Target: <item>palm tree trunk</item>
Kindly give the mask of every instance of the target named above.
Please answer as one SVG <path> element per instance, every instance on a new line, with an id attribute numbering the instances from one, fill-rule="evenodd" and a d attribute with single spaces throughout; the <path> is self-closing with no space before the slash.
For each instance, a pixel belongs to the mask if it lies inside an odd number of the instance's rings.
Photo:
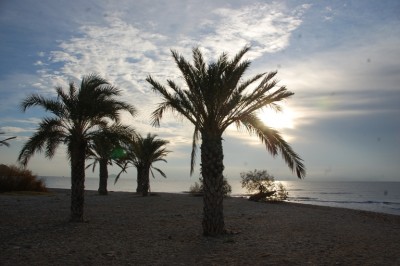
<path id="1" fill-rule="evenodd" d="M 85 157 L 86 145 L 83 141 L 81 143 L 73 145 L 71 153 L 71 211 L 70 222 L 84 222 L 83 216 L 84 208 L 84 193 L 85 171 Z"/>
<path id="2" fill-rule="evenodd" d="M 108 193 L 107 189 L 108 171 L 108 160 L 106 159 L 101 159 L 99 162 L 99 167 L 100 165 L 99 171 L 99 175 L 100 179 L 99 182 L 99 186 L 98 193 L 101 195 L 107 195 Z"/>
<path id="3" fill-rule="evenodd" d="M 202 134 L 201 155 L 201 171 L 203 179 L 204 191 L 203 200 L 204 204 L 203 209 L 203 219 L 202 224 L 203 230 L 203 234 L 209 236 L 214 236 L 222 234 L 225 232 L 225 228 L 223 210 L 223 172 L 224 168 L 223 161 L 223 155 L 222 140 L 221 136 L 213 137 L 209 137 Z"/>
<path id="4" fill-rule="evenodd" d="M 142 196 L 148 196 L 149 188 L 149 174 L 150 166 L 148 167 L 146 166 L 142 168 L 141 178 L 142 180 Z"/>
<path id="5" fill-rule="evenodd" d="M 143 193 L 143 186 L 142 175 L 142 171 L 141 167 L 137 166 L 136 169 L 137 167 L 137 185 L 136 192 L 139 193 Z"/>

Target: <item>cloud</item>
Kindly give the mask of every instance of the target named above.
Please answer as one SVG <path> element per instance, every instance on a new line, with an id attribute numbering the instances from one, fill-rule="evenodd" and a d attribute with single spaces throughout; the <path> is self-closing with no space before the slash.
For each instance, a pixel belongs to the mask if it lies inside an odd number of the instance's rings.
<path id="1" fill-rule="evenodd" d="M 17 127 L 5 126 L 7 127 L 2 127 L 1 129 L 2 131 L 7 132 L 7 134 L 21 133 L 24 132 L 34 132 L 35 130 L 36 129 L 25 128 Z"/>
<path id="2" fill-rule="evenodd" d="M 175 48 L 187 58 L 191 58 L 191 48 L 199 43 L 206 54 L 207 60 L 216 60 L 216 56 L 225 51 L 237 51 L 246 44 L 250 43 L 254 46 L 248 57 L 258 57 L 265 53 L 271 53 L 283 49 L 288 46 L 291 32 L 300 25 L 302 12 L 309 7 L 302 6 L 290 12 L 283 4 L 253 4 L 237 8 L 216 8 L 206 16 L 196 16 L 192 24 L 199 23 L 200 27 L 194 27 L 190 31 L 186 22 L 176 26 L 186 28 L 186 35 L 176 33 L 181 31 L 177 29 L 171 32 L 159 32 L 161 25 L 151 23 L 152 19 L 132 22 L 121 10 L 110 10 L 96 23 L 85 24 L 80 26 L 74 37 L 59 42 L 58 49 L 46 53 L 40 51 L 40 63 L 36 63 L 40 77 L 34 85 L 44 91 L 54 94 L 54 87 L 59 86 L 66 87 L 68 82 L 72 80 L 79 82 L 83 74 L 98 73 L 123 90 L 123 98 L 134 105 L 139 109 L 139 115 L 133 126 L 141 132 L 148 132 L 153 129 L 149 126 L 150 114 L 160 100 L 156 94 L 150 91 L 145 78 L 150 74 L 165 85 L 167 79 L 173 79 L 180 82 L 179 73 L 170 55 L 170 48 Z M 166 115 L 162 122 L 163 130 L 167 136 L 169 127 L 173 131 L 177 139 L 176 125 L 171 123 L 176 121 L 173 115 Z M 179 134 L 186 136 L 191 140 L 191 130 L 188 124 Z M 132 118 L 124 116 L 123 120 L 132 123 Z M 198 34 L 202 30 L 207 34 Z"/>
<path id="3" fill-rule="evenodd" d="M 161 41 L 167 39 L 163 35 L 147 32 L 123 21 L 117 17 L 110 15 L 106 17 L 107 26 L 87 25 L 79 27 L 79 36 L 60 42 L 59 49 L 49 52 L 48 63 L 45 68 L 39 69 L 38 74 L 40 78 L 35 84 L 38 88 L 54 94 L 54 87 L 59 86 L 66 87 L 70 80 L 79 83 L 83 74 L 96 73 L 101 75 L 123 91 L 123 99 L 137 107 L 142 120 L 146 118 L 148 124 L 149 114 L 154 107 L 155 95 L 149 91 L 145 78 L 150 74 L 154 74 L 159 78 L 165 80 L 171 71 L 167 71 L 171 64 L 170 56 L 168 50 L 159 49 Z M 124 120 L 132 122 L 131 118 L 124 116 Z M 146 127 L 146 124 L 139 123 L 138 127 Z M 57 65 L 61 67 L 55 69 Z"/>
<path id="4" fill-rule="evenodd" d="M 398 62 L 400 62 L 399 43 L 398 35 L 382 38 L 388 33 L 385 25 L 380 31 L 372 32 L 368 35 L 363 36 L 323 51 L 318 50 L 304 55 L 297 55 L 280 62 L 283 66 L 278 73 L 278 77 L 281 81 L 280 84 L 285 85 L 296 94 L 288 102 L 294 113 L 301 114 L 296 119 L 300 121 L 299 125 L 308 125 L 312 123 L 318 123 L 322 120 L 332 116 L 338 119 L 342 117 L 356 117 L 379 113 L 383 120 L 386 113 L 400 112 L 399 101 L 400 68 Z M 276 62 L 282 58 L 277 58 Z"/>
<path id="5" fill-rule="evenodd" d="M 246 45 L 251 45 L 252 49 L 248 56 L 251 60 L 262 56 L 267 53 L 275 53 L 288 47 L 291 34 L 302 22 L 301 18 L 305 10 L 310 7 L 306 5 L 300 6 L 291 11 L 282 3 L 276 3 L 268 4 L 256 3 L 237 8 L 216 8 L 212 13 L 212 17 L 207 17 L 201 22 L 198 37 L 193 39 L 187 39 L 193 36 L 182 39 L 179 44 L 184 47 L 201 45 L 206 51 L 206 56 L 214 56 L 223 52 L 230 51 L 237 51 L 242 47 Z"/>
<path id="6" fill-rule="evenodd" d="M 86 25 L 79 28 L 81 37 L 75 37 L 69 40 L 61 42 L 59 46 L 60 50 L 50 52 L 50 62 L 55 63 L 60 63 L 62 66 L 59 70 L 65 77 L 79 80 L 83 73 L 98 73 L 121 85 L 122 89 L 134 87 L 136 90 L 143 91 L 142 83 L 147 75 L 153 72 L 156 64 L 161 67 L 163 59 L 166 54 L 158 50 L 157 42 L 166 38 L 159 34 L 149 33 L 141 30 L 132 25 L 128 24 L 117 17 L 108 16 L 106 19 L 109 24 L 107 27 L 102 26 Z"/>
<path id="7" fill-rule="evenodd" d="M 41 120 L 37 118 L 26 119 L 9 119 L 5 118 L 0 121 L 0 132 L 4 132 L 5 134 L 0 136 L 17 136 L 16 141 L 19 142 L 23 142 L 27 141 L 32 134 L 36 131 L 36 127 Z M 6 125 L 7 126 L 2 126 L 2 125 Z"/>
<path id="8" fill-rule="evenodd" d="M 19 73 L 11 73 L 0 78 L 1 88 L 0 107 L 0 111 L 3 115 L 9 112 L 13 112 L 14 114 L 19 112 L 18 108 L 18 104 L 25 98 L 28 93 L 33 93 L 35 88 L 34 84 L 39 80 L 38 76 L 33 74 Z"/>
<path id="9" fill-rule="evenodd" d="M 206 55 L 209 60 L 216 60 L 215 56 L 225 51 L 237 51 L 246 44 L 250 44 L 254 47 L 248 56 L 255 58 L 267 53 L 275 52 L 283 49 L 288 46 L 291 33 L 301 24 L 301 16 L 308 6 L 304 5 L 290 11 L 282 4 L 261 4 L 257 3 L 239 8 L 217 8 L 203 17 L 194 15 L 195 18 L 193 24 L 198 23 L 201 27 L 194 27 L 188 35 L 176 34 L 176 32 L 158 32 L 162 25 L 157 24 L 157 28 L 150 28 L 151 20 L 132 23 L 125 21 L 123 11 L 110 11 L 96 24 L 86 24 L 80 27 L 77 36 L 60 42 L 59 49 L 50 52 L 49 62 L 56 66 L 61 66 L 57 70 L 67 78 L 81 79 L 82 73 L 98 73 L 106 76 L 124 87 L 133 87 L 137 90 L 144 92 L 144 79 L 149 73 L 163 79 L 179 74 L 171 68 L 171 60 L 169 48 L 175 48 L 186 55 L 190 53 L 191 48 L 200 44 L 207 51 Z M 46 81 L 60 75 L 49 68 L 41 68 L 39 73 Z M 186 32 L 182 28 L 187 27 L 186 22 L 176 25 L 181 32 Z M 37 67 L 45 64 L 42 60 L 36 62 Z M 45 53 L 41 52 L 39 56 L 43 57 Z"/>
<path id="10" fill-rule="evenodd" d="M 276 52 L 285 48 L 288 46 L 291 33 L 294 30 L 301 24 L 301 20 L 298 16 L 291 14 L 285 10 L 281 5 L 256 4 L 240 9 L 230 9 L 224 8 L 218 9 L 214 12 L 221 17 L 221 23 L 218 24 L 215 30 L 216 35 L 221 43 L 231 43 L 235 45 L 241 42 L 251 42 L 254 52 L 260 54 Z M 208 36 L 205 43 L 209 40 Z"/>
<path id="11" fill-rule="evenodd" d="M 386 90 L 396 88 L 400 78 L 400 69 L 398 64 L 400 57 L 398 50 L 398 38 L 380 39 L 376 39 L 372 36 L 361 41 L 363 44 L 361 47 L 359 41 L 336 47 L 328 50 L 315 52 L 304 57 L 300 56 L 289 62 L 283 62 L 284 67 L 279 71 L 280 77 L 287 84 L 301 90 L 321 90 L 321 88 L 332 91 L 355 90 L 382 89 Z"/>

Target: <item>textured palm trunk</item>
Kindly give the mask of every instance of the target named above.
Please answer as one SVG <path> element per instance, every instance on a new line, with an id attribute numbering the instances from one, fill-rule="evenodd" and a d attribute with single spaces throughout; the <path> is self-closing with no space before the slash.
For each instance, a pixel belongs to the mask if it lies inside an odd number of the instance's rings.
<path id="1" fill-rule="evenodd" d="M 83 222 L 84 220 L 83 216 L 84 210 L 84 193 L 85 171 L 85 155 L 86 147 L 84 142 L 73 145 L 71 153 L 71 211 L 70 222 Z"/>
<path id="2" fill-rule="evenodd" d="M 214 236 L 222 234 L 225 232 L 225 227 L 223 209 L 223 172 L 224 168 L 223 161 L 223 156 L 222 139 L 220 136 L 216 137 L 209 137 L 202 135 L 201 154 L 201 171 L 203 179 L 204 190 L 203 203 L 204 203 L 203 210 L 203 219 L 202 224 L 203 230 L 203 234 L 209 236 Z"/>
<path id="3" fill-rule="evenodd" d="M 139 193 L 143 193 L 143 187 L 142 174 L 141 174 L 142 172 L 141 167 L 137 166 L 137 187 L 136 192 Z"/>
<path id="4" fill-rule="evenodd" d="M 108 193 L 107 187 L 108 177 L 108 160 L 106 159 L 101 159 L 99 162 L 99 167 L 100 165 L 99 172 L 99 176 L 100 176 L 98 193 L 101 195 L 107 195 Z"/>
<path id="5" fill-rule="evenodd" d="M 142 174 L 141 172 L 142 178 L 142 195 L 144 196 L 148 196 L 149 188 L 150 188 L 149 183 L 149 171 L 150 167 L 146 167 L 146 166 L 142 168 Z"/>

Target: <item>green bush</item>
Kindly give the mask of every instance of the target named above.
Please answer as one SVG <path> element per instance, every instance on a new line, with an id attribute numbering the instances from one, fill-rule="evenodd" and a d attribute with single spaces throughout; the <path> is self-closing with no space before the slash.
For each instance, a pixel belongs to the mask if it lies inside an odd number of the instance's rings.
<path id="1" fill-rule="evenodd" d="M 242 188 L 246 188 L 249 193 L 256 192 L 256 193 L 250 196 L 249 200 L 260 201 L 282 201 L 288 199 L 288 193 L 286 189 L 282 183 L 276 182 L 274 176 L 270 175 L 266 170 L 259 170 L 255 169 L 257 170 L 246 172 L 241 172 L 241 182 Z"/>
<path id="2" fill-rule="evenodd" d="M 202 177 L 199 177 L 199 183 L 197 182 L 195 182 L 195 184 L 191 186 L 190 187 L 189 192 L 192 194 L 199 195 L 203 193 L 203 181 Z M 228 182 L 225 176 L 223 179 L 223 192 L 224 196 L 228 196 L 230 195 L 232 191 L 232 187 L 231 186 Z"/>
<path id="3" fill-rule="evenodd" d="M 37 178 L 37 176 L 33 175 L 31 171 L 26 169 L 16 167 L 15 165 L 7 166 L 1 163 L 0 168 L 0 192 L 21 191 L 30 191 L 47 192 L 47 189 L 43 181 Z"/>

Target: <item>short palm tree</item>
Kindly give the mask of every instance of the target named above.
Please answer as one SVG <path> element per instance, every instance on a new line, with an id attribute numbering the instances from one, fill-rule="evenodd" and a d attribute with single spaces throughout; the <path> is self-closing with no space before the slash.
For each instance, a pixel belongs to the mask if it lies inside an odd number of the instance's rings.
<path id="1" fill-rule="evenodd" d="M 172 51 L 172 55 L 182 75 L 186 88 L 182 88 L 172 80 L 168 80 L 169 90 L 150 76 L 146 80 L 152 85 L 152 89 L 161 95 L 163 100 L 152 114 L 153 126 L 159 126 L 164 112 L 170 110 L 189 120 L 194 126 L 191 166 L 191 174 L 194 168 L 197 142 L 201 139 L 201 173 L 204 181 L 203 231 L 204 235 L 218 235 L 225 232 L 225 228 L 223 212 L 223 158 L 222 135 L 229 125 L 234 124 L 239 128 L 243 126 L 251 134 L 255 134 L 265 145 L 268 151 L 274 156 L 280 152 L 290 169 L 295 172 L 299 178 L 305 177 L 305 168 L 299 155 L 294 152 L 290 146 L 281 136 L 278 131 L 263 124 L 256 114 L 260 109 L 268 107 L 278 111 L 281 109 L 278 103 L 294 94 L 282 86 L 277 88 L 277 82 L 274 78 L 277 72 L 264 73 L 256 75 L 247 80 L 243 80 L 243 75 L 250 65 L 248 60 L 242 61 L 242 57 L 249 51 L 250 47 L 244 47 L 233 59 L 229 59 L 226 53 L 222 54 L 216 62 L 206 64 L 199 48 L 193 48 L 193 65 L 175 51 Z M 259 81 L 258 85 L 250 86 Z"/>
<path id="2" fill-rule="evenodd" d="M 147 196 L 150 188 L 149 177 L 150 173 L 154 176 L 153 169 L 160 173 L 164 177 L 166 177 L 165 173 L 161 170 L 153 166 L 153 163 L 160 161 L 167 162 L 164 158 L 170 151 L 167 150 L 165 146 L 169 143 L 167 140 L 157 139 L 157 135 L 153 135 L 149 133 L 145 139 L 139 135 L 133 138 L 132 139 L 127 148 L 128 152 L 126 159 L 127 163 L 130 163 L 136 167 L 137 171 L 137 186 L 136 193 L 142 193 L 143 196 Z M 118 175 L 115 181 L 116 183 L 120 175 Z"/>
<path id="3" fill-rule="evenodd" d="M 70 83 L 67 93 L 60 87 L 56 87 L 57 99 L 45 98 L 37 94 L 30 95 L 20 104 L 23 111 L 30 107 L 37 106 L 41 107 L 47 111 L 51 112 L 53 116 L 43 118 L 36 131 L 32 137 L 25 143 L 19 155 L 18 160 L 24 165 L 26 165 L 35 152 L 45 152 L 45 156 L 51 159 L 54 155 L 57 147 L 61 144 L 67 144 L 67 153 L 71 168 L 71 214 L 70 221 L 79 222 L 83 222 L 84 193 L 85 171 L 85 161 L 87 154 L 88 144 L 98 131 L 106 127 L 110 121 L 119 122 L 120 118 L 120 111 L 127 111 L 134 116 L 137 110 L 132 106 L 116 99 L 120 94 L 120 90 L 110 84 L 104 79 L 94 74 L 83 76 L 79 90 L 74 83 Z"/>
<path id="4" fill-rule="evenodd" d="M 92 167 L 92 171 L 94 171 L 97 164 L 99 164 L 99 184 L 98 193 L 101 195 L 107 195 L 108 193 L 107 187 L 108 179 L 108 165 L 113 165 L 113 163 L 120 165 L 120 161 L 122 160 L 125 155 L 122 146 L 130 140 L 132 134 L 136 134 L 134 130 L 126 126 L 119 124 L 113 124 L 113 125 L 95 133 L 88 146 L 89 150 L 87 159 L 91 159 L 94 161 L 85 168 Z"/>

